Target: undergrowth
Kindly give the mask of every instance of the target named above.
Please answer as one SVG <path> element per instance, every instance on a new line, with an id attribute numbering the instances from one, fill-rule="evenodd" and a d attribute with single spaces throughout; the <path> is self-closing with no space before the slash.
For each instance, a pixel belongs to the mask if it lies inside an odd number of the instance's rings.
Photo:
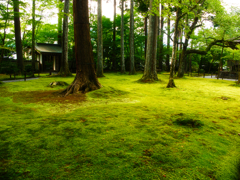
<path id="1" fill-rule="evenodd" d="M 142 75 L 138 74 L 133 76 L 108 73 L 98 81 L 104 86 L 98 90 L 85 94 L 79 93 L 65 97 L 58 96 L 64 87 L 58 86 L 51 88 L 46 86 L 53 81 L 63 81 L 69 84 L 73 81 L 73 77 L 46 77 L 31 81 L 23 82 L 4 83 L 0 85 L 0 179 L 90 179 L 145 179 L 201 179 L 235 180 L 239 179 L 240 165 L 239 149 L 240 137 L 240 126 L 239 87 L 229 86 L 232 82 L 199 78 L 193 78 L 175 79 L 177 88 L 167 89 L 168 76 L 165 72 L 159 75 L 160 82 L 146 84 L 138 82 Z"/>

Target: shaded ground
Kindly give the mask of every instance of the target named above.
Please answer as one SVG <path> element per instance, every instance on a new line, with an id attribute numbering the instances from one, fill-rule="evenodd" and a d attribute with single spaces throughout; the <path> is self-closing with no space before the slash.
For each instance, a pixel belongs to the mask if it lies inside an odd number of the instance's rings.
<path id="1" fill-rule="evenodd" d="M 6 88 L 2 87 L 1 86 L 0 91 L 1 96 L 5 97 L 9 96 L 9 95 L 13 97 L 13 102 L 20 103 L 20 102 L 25 104 L 34 103 L 55 103 L 74 104 L 79 103 L 86 100 L 86 95 L 81 93 L 79 93 L 67 96 L 68 97 L 62 97 L 60 93 L 62 92 L 62 90 L 36 91 L 30 91 L 12 92 L 8 92 L 7 93 Z"/>

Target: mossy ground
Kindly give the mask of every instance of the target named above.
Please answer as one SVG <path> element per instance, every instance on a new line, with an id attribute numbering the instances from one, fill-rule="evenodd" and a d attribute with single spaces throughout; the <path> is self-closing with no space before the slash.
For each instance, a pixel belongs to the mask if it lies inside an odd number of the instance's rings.
<path id="1" fill-rule="evenodd" d="M 73 81 L 74 77 L 44 77 L 36 80 L 24 82 L 4 83 L 0 85 L 0 179 L 90 179 L 168 179 L 206 179 L 229 180 L 239 179 L 240 141 L 240 98 L 240 87 L 232 86 L 233 82 L 227 81 L 186 77 L 182 79 L 175 79 L 177 88 L 167 89 L 168 74 L 157 75 L 162 80 L 155 83 L 140 83 L 141 74 L 131 76 L 110 73 L 99 79 L 103 87 L 99 90 L 84 94 L 70 95 L 64 98 L 57 95 L 64 87 L 46 87 L 52 81 L 64 81 L 69 84 Z"/>

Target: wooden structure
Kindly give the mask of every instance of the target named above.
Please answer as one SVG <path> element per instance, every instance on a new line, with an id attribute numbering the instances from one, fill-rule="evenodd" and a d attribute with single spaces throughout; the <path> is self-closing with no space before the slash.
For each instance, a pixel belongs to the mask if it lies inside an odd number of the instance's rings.
<path id="1" fill-rule="evenodd" d="M 236 79 L 238 78 L 238 74 L 240 71 L 240 61 L 236 60 L 228 60 L 227 63 L 227 65 L 229 69 L 229 71 L 222 71 L 220 74 L 220 78 L 225 78 Z"/>
<path id="2" fill-rule="evenodd" d="M 35 63 L 35 69 L 41 72 L 46 72 L 53 71 L 58 72 L 60 69 L 61 64 L 62 48 L 61 46 L 57 44 L 53 44 L 37 43 L 35 47 L 36 62 Z"/>

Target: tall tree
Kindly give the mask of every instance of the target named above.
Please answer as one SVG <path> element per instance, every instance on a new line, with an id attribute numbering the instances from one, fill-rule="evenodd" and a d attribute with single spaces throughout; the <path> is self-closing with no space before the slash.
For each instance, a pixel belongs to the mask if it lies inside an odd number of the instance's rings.
<path id="1" fill-rule="evenodd" d="M 35 0 L 32 0 L 32 76 L 34 76 L 35 66 Z"/>
<path id="2" fill-rule="evenodd" d="M 13 0 L 14 14 L 14 22 L 15 36 L 15 40 L 17 56 L 17 65 L 20 72 L 22 74 L 24 70 L 23 56 L 22 51 L 21 33 L 20 19 L 19 8 L 19 0 Z"/>
<path id="3" fill-rule="evenodd" d="M 65 0 L 64 5 L 64 13 L 63 30 L 63 35 L 62 46 L 62 50 L 61 67 L 60 72 L 59 72 L 61 76 L 70 76 L 71 74 L 70 69 L 69 71 L 68 58 L 68 22 L 69 6 L 69 0 Z"/>
<path id="4" fill-rule="evenodd" d="M 125 66 L 124 51 L 124 0 L 121 0 L 121 73 L 125 73 L 126 69 L 125 71 Z"/>
<path id="5" fill-rule="evenodd" d="M 62 26 L 63 28 L 62 23 L 62 4 L 63 0 L 59 0 L 58 7 L 58 44 L 61 45 L 62 45 Z"/>
<path id="6" fill-rule="evenodd" d="M 170 62 L 169 64 L 170 60 L 170 56 L 169 54 L 170 48 L 170 19 L 171 15 L 170 17 L 170 12 L 169 10 L 167 21 L 167 53 L 168 51 L 166 58 L 166 71 L 170 71 Z M 168 7 L 170 7 L 170 4 L 168 4 Z"/>
<path id="7" fill-rule="evenodd" d="M 116 0 L 114 0 L 114 12 L 113 27 L 113 51 L 112 68 L 115 72 L 117 69 L 116 54 Z"/>
<path id="8" fill-rule="evenodd" d="M 174 72 L 175 64 L 174 64 L 176 60 L 177 56 L 177 50 L 178 34 L 178 27 L 180 19 L 180 7 L 176 7 L 177 11 L 176 9 L 176 17 L 174 29 L 174 37 L 173 41 L 172 54 L 170 70 L 169 82 L 168 83 L 167 88 L 171 88 L 176 87 L 174 81 Z M 181 0 L 179 1 L 181 4 Z"/>
<path id="9" fill-rule="evenodd" d="M 150 10 L 149 25 L 149 29 L 147 45 L 147 51 L 145 63 L 144 73 L 142 79 L 141 77 L 141 81 L 147 82 L 150 81 L 154 81 L 158 80 L 156 68 L 156 63 L 157 45 L 158 26 L 158 17 L 156 14 L 156 9 L 154 12 L 154 9 L 153 0 L 150 0 Z"/>
<path id="10" fill-rule="evenodd" d="M 205 1 L 206 0 L 199 0 L 198 2 L 198 6 L 197 4 L 193 10 L 192 8 L 192 14 L 194 14 L 193 23 L 192 21 L 191 27 L 188 22 L 189 21 L 188 16 L 187 14 L 186 18 L 187 16 L 186 20 L 185 27 L 187 30 L 185 33 L 185 41 L 184 41 L 182 50 L 180 56 L 179 66 L 178 71 L 178 75 L 176 75 L 180 78 L 184 76 L 184 69 L 185 65 L 187 48 L 189 43 L 190 37 L 196 28 L 200 27 L 201 25 L 202 24 L 198 25 L 199 17 L 201 16 L 202 6 L 204 5 Z"/>
<path id="11" fill-rule="evenodd" d="M 98 13 L 97 30 L 97 77 L 104 77 L 103 72 L 103 46 L 102 29 L 102 0 L 98 0 Z"/>
<path id="12" fill-rule="evenodd" d="M 95 70 L 94 65 L 93 55 L 91 42 L 90 35 L 89 14 L 88 11 L 88 0 L 73 0 L 73 6 L 74 28 L 75 49 L 76 69 L 76 76 L 74 80 L 70 86 L 63 91 L 63 95 L 66 96 L 70 94 L 71 93 L 75 93 L 79 91 L 86 93 L 86 92 L 99 89 L 101 85 L 98 81 Z"/>
<path id="13" fill-rule="evenodd" d="M 1 51 L 0 64 L 2 60 L 3 60 L 5 48 L 4 45 L 5 47 L 6 34 L 8 21 L 9 19 L 9 0 L 7 2 L 6 10 L 3 10 L 6 12 L 2 12 L 3 20 L 5 21 L 3 27 L 4 25 L 3 34 L 4 35 L 0 35 L 0 36 L 2 43 Z"/>
<path id="14" fill-rule="evenodd" d="M 130 75 L 134 75 L 136 73 L 135 70 L 134 54 L 134 9 L 133 11 L 134 7 L 133 9 L 134 4 L 133 0 L 131 0 L 130 11 L 130 41 L 129 39 L 130 45 L 130 69 L 129 73 Z"/>
<path id="15" fill-rule="evenodd" d="M 161 9 L 160 24 L 160 31 L 159 46 L 159 69 L 163 70 L 162 69 L 163 57 L 164 56 L 163 47 L 164 29 L 163 31 L 164 23 L 164 17 L 163 15 L 164 7 L 165 6 L 161 5 Z"/>

